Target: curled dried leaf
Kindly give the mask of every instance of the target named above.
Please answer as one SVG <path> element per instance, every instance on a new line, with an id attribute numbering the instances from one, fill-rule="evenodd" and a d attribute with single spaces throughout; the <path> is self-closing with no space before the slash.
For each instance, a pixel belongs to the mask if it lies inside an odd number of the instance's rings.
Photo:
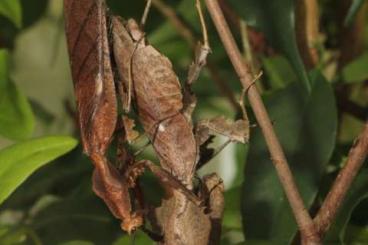
<path id="1" fill-rule="evenodd" d="M 211 119 L 206 119 L 199 122 L 197 126 L 197 131 L 202 133 L 200 137 L 202 141 L 207 137 L 205 133 L 212 134 L 219 134 L 229 138 L 232 141 L 237 142 L 244 143 L 248 142 L 249 136 L 249 122 L 245 120 L 238 120 L 234 122 L 221 116 L 222 117 L 218 117 Z M 204 128 L 208 128 L 207 132 Z"/>
<path id="2" fill-rule="evenodd" d="M 138 212 L 133 212 L 130 201 L 128 180 L 114 167 L 110 164 L 105 156 L 115 130 L 117 121 L 117 105 L 113 74 L 112 70 L 106 19 L 106 8 L 104 0 L 64 0 L 64 7 L 66 35 L 76 98 L 82 142 L 84 150 L 91 159 L 95 166 L 93 177 L 93 190 L 107 205 L 115 217 L 122 219 L 121 228 L 129 233 L 143 224 L 143 216 Z M 127 159 L 124 151 L 117 157 Z M 131 124 L 128 133 L 132 133 Z"/>
<path id="3" fill-rule="evenodd" d="M 94 152 L 100 152 L 104 154 L 110 142 L 113 133 L 115 129 L 117 114 L 117 106 L 113 76 L 110 59 L 110 52 L 107 38 L 106 17 L 106 8 L 104 0 L 64 0 L 65 26 L 66 34 L 72 74 L 79 118 L 79 122 L 84 150 L 88 155 Z"/>

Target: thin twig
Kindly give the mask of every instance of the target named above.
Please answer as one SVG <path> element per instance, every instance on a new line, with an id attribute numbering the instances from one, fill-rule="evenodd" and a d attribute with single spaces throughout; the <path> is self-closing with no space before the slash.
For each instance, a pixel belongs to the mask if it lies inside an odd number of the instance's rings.
<path id="1" fill-rule="evenodd" d="M 207 64 L 207 59 L 208 55 L 211 51 L 208 40 L 207 28 L 205 22 L 201 6 L 200 0 L 196 0 L 196 7 L 199 17 L 201 25 L 203 38 L 202 43 L 200 41 L 197 45 L 197 47 L 195 50 L 195 58 L 193 62 L 190 66 L 188 71 L 188 75 L 187 79 L 186 84 L 190 86 L 192 84 L 197 80 L 203 67 Z"/>
<path id="2" fill-rule="evenodd" d="M 314 220 L 321 237 L 325 234 L 333 221 L 353 181 L 367 156 L 368 152 L 368 122 L 366 122 L 363 132 L 359 135 L 351 149 L 349 153 L 347 161 L 344 167 L 340 172 L 335 180 L 333 185 L 316 216 Z"/>
<path id="3" fill-rule="evenodd" d="M 358 119 L 364 122 L 365 121 L 368 119 L 368 108 L 366 107 L 361 106 L 357 104 L 348 98 L 346 98 L 344 91 L 337 91 L 337 104 L 339 108 L 342 112 L 348 113 Z"/>
<path id="4" fill-rule="evenodd" d="M 280 144 L 275 133 L 270 119 L 259 94 L 255 86 L 250 86 L 252 82 L 253 78 L 246 63 L 244 61 L 227 24 L 223 14 L 218 4 L 217 0 L 205 0 L 206 4 L 228 55 L 237 73 L 244 88 L 249 88 L 248 93 L 248 97 L 256 118 L 265 138 L 272 160 L 293 212 L 301 233 L 303 244 L 320 244 L 320 240 L 312 219 L 307 210 L 300 195 Z"/>
<path id="5" fill-rule="evenodd" d="M 302 59 L 307 68 L 310 69 L 314 68 L 318 63 L 319 57 L 317 47 L 319 35 L 319 19 L 320 21 L 318 1 L 316 0 L 298 0 L 296 7 L 296 25 L 296 34 L 299 51 Z"/>
<path id="6" fill-rule="evenodd" d="M 152 0 L 147 0 L 143 15 L 142 16 L 141 21 L 140 25 L 141 23 L 141 27 L 145 27 L 144 26 L 147 20 L 150 9 L 151 8 Z"/>
<path id="7" fill-rule="evenodd" d="M 243 20 L 241 20 L 240 23 L 240 30 L 243 48 L 244 55 L 246 59 L 246 60 L 250 66 L 252 74 L 255 74 L 256 72 L 254 65 L 253 66 L 254 62 L 252 50 L 249 40 L 247 28 L 247 23 Z"/>
<path id="8" fill-rule="evenodd" d="M 197 10 L 200 20 L 202 30 L 203 40 L 203 44 L 205 48 L 210 49 L 208 38 L 208 34 L 206 24 L 205 22 L 203 13 L 201 5 L 200 0 L 196 0 L 196 6 Z"/>

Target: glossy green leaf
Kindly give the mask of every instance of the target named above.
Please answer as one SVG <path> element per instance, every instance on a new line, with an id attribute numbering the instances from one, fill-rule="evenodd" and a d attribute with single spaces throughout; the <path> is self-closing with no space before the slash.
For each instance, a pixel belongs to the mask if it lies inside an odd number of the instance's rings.
<path id="1" fill-rule="evenodd" d="M 19 0 L 0 0 L 0 15 L 2 15 L 6 17 L 12 21 L 15 25 L 16 27 L 20 28 L 22 24 L 22 12 L 21 5 Z"/>
<path id="2" fill-rule="evenodd" d="M 315 72 L 311 77 L 313 87 L 309 99 L 301 96 L 301 91 L 293 84 L 264 98 L 266 106 L 274 126 L 277 135 L 282 145 L 306 205 L 310 207 L 317 193 L 322 175 L 334 149 L 337 127 L 337 114 L 333 90 L 323 77 Z M 250 140 L 248 157 L 245 169 L 245 174 L 242 193 L 242 209 L 244 230 L 246 239 L 255 240 L 267 240 L 275 244 L 289 244 L 296 233 L 297 227 L 280 183 L 273 166 L 261 131 L 259 127 L 252 130 Z"/>
<path id="3" fill-rule="evenodd" d="M 32 111 L 31 107 L 27 99 L 23 93 L 19 90 L 13 82 L 9 80 L 9 53 L 5 50 L 0 50 L 0 120 L 0 134 L 8 138 L 18 140 L 29 138 L 32 135 L 34 128 L 35 121 Z"/>
<path id="4" fill-rule="evenodd" d="M 344 200 L 343 204 L 336 217 L 327 234 L 326 233 L 325 242 L 328 243 L 335 243 L 344 244 L 345 239 L 344 239 L 348 222 L 354 209 L 360 202 L 368 197 L 368 169 L 363 169 L 358 175 L 354 181 L 347 195 Z"/>
<path id="5" fill-rule="evenodd" d="M 80 184 L 86 181 L 90 182 L 93 166 L 84 154 L 82 154 L 82 150 L 80 146 L 67 154 L 57 159 L 51 164 L 47 164 L 33 174 L 20 186 L 17 189 L 1 206 L 5 209 L 15 209 L 20 210 L 29 209 L 31 205 L 34 206 L 47 195 L 54 195 L 60 197 L 68 196 L 76 190 Z"/>
<path id="6" fill-rule="evenodd" d="M 346 16 L 344 21 L 344 25 L 347 26 L 351 25 L 355 18 L 355 17 L 360 9 L 363 5 L 365 1 L 366 0 L 353 0 Z"/>
<path id="7" fill-rule="evenodd" d="M 77 145 L 77 141 L 72 138 L 64 136 L 51 136 L 42 138 L 34 139 L 15 144 L 0 151 L 0 204 L 30 175 L 37 169 L 47 163 L 64 154 L 72 149 Z"/>
<path id="8" fill-rule="evenodd" d="M 228 0 L 233 6 L 235 11 L 246 21 L 248 25 L 255 27 L 265 33 L 267 39 L 274 48 L 284 53 L 289 60 L 298 77 L 298 79 L 306 90 L 309 92 L 311 88 L 311 85 L 299 53 L 296 41 L 295 32 L 295 17 L 294 10 L 296 1 L 292 0 L 281 0 L 277 1 L 263 0 Z"/>
<path id="9" fill-rule="evenodd" d="M 353 61 L 345 66 L 342 71 L 343 81 L 347 83 L 362 82 L 367 79 L 368 79 L 368 71 L 367 67 L 368 61 L 368 52 L 366 52 Z"/>

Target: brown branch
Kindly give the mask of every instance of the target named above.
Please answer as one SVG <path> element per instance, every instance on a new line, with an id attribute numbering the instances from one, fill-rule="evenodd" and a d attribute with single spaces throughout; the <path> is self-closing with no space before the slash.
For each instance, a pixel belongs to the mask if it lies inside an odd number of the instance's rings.
<path id="1" fill-rule="evenodd" d="M 192 31 L 188 25 L 181 20 L 177 15 L 174 9 L 167 5 L 161 0 L 152 0 L 152 3 L 155 8 L 171 22 L 181 36 L 187 41 L 193 51 L 195 51 L 196 47 L 195 39 L 194 35 Z M 235 111 L 240 111 L 239 105 L 233 93 L 229 87 L 221 76 L 216 65 L 211 62 L 212 61 L 207 61 L 207 65 L 206 67 L 211 77 L 217 86 L 219 90 L 228 100 L 231 105 Z"/>
<path id="2" fill-rule="evenodd" d="M 303 244 L 320 244 L 320 240 L 312 219 L 308 213 L 305 207 L 290 170 L 288 166 L 287 161 L 273 128 L 272 124 L 259 94 L 255 86 L 252 86 L 252 82 L 253 78 L 246 63 L 244 61 L 233 37 L 230 31 L 223 14 L 218 4 L 217 0 L 205 0 L 207 6 L 224 46 L 229 57 L 237 73 L 244 88 L 248 89 L 248 97 L 256 118 L 265 138 L 272 160 L 293 212 L 301 233 Z"/>
<path id="3" fill-rule="evenodd" d="M 317 0 L 298 0 L 296 7 L 296 28 L 295 28 L 297 39 L 299 51 L 304 62 L 304 63 L 308 69 L 312 69 L 318 62 L 318 52 L 316 46 L 318 40 L 319 32 L 319 13 L 318 4 Z"/>
<path id="4" fill-rule="evenodd" d="M 340 172 L 335 181 L 330 191 L 324 201 L 314 220 L 314 221 L 321 236 L 323 236 L 327 231 L 342 204 L 345 197 L 353 181 L 367 156 L 368 152 L 368 122 L 366 122 L 363 132 L 359 135 L 351 149 L 349 153 L 347 161 L 344 167 Z"/>
<path id="5" fill-rule="evenodd" d="M 366 6 L 362 6 L 362 7 L 358 12 L 356 16 L 355 21 L 349 26 L 344 26 L 344 20 L 347 14 L 348 10 L 351 5 L 353 1 L 351 0 L 343 0 L 338 2 L 338 9 L 337 20 L 339 31 L 339 46 L 340 56 L 338 62 L 338 72 L 347 64 L 353 60 L 361 54 L 364 50 L 364 33 L 365 23 L 367 12 Z"/>
<path id="6" fill-rule="evenodd" d="M 368 117 L 368 108 L 360 106 L 348 98 L 346 98 L 346 95 L 340 92 L 341 96 L 337 96 L 337 104 L 339 108 L 342 112 L 348 113 L 358 119 L 364 122 Z M 339 95 L 339 93 L 336 94 Z"/>

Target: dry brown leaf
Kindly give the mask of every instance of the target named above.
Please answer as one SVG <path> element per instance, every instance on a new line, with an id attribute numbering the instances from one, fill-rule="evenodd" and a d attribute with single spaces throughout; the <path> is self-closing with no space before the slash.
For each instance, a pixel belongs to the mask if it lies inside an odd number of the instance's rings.
<path id="1" fill-rule="evenodd" d="M 232 121 L 221 116 L 222 117 L 217 117 L 212 119 L 208 119 L 202 120 L 198 123 L 198 127 L 200 131 L 205 132 L 202 128 L 204 127 L 209 129 L 209 133 L 211 134 L 216 133 L 214 134 L 219 134 L 229 138 L 232 141 L 243 143 L 244 143 L 248 142 L 249 136 L 249 125 L 248 121 L 242 120 Z M 202 136 L 203 139 L 206 136 Z"/>
<path id="2" fill-rule="evenodd" d="M 65 26 L 66 34 L 72 74 L 78 111 L 82 142 L 85 152 L 88 154 L 95 152 L 105 153 L 115 129 L 117 118 L 117 106 L 113 76 L 110 59 L 110 52 L 107 38 L 106 19 L 106 8 L 104 0 L 64 0 Z"/>

